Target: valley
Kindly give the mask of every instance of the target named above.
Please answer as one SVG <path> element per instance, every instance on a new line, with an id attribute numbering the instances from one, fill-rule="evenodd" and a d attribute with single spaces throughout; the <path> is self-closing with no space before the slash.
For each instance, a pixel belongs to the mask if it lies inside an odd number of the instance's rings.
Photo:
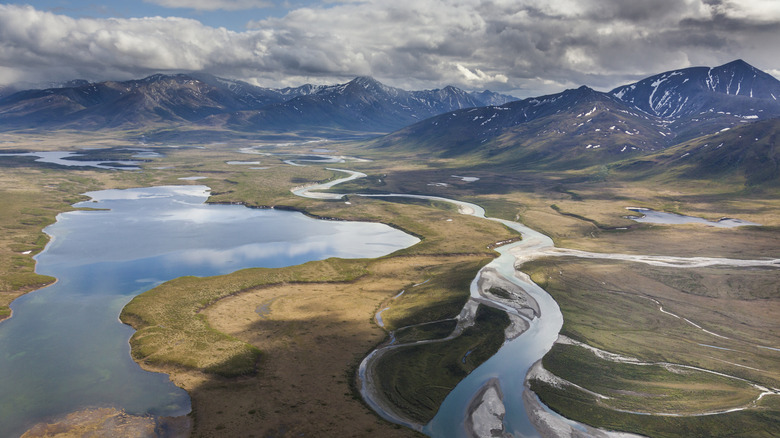
<path id="1" fill-rule="evenodd" d="M 65 151 L 84 153 L 84 160 L 119 162 L 145 149 L 137 170 L 58 166 L 22 156 L 0 158 L 3 208 L 0 223 L 6 231 L 0 246 L 3 306 L 55 279 L 33 273 L 34 259 L 48 242 L 41 230 L 90 190 L 202 184 L 211 188 L 208 203 L 297 210 L 318 218 L 385 223 L 421 239 L 419 243 L 385 256 L 368 259 L 330 259 L 275 269 L 250 269 L 209 277 L 185 277 L 166 282 L 134 298 L 122 311 L 121 320 L 137 330 L 131 340 L 132 356 L 144 369 L 167 373 L 192 399 L 191 425 L 182 432 L 194 436 L 282 436 L 296 434 L 339 436 L 417 436 L 419 432 L 384 421 L 362 401 L 357 372 L 363 357 L 387 341 L 391 331 L 404 342 L 447 338 L 470 295 L 470 284 L 478 272 L 521 236 L 501 223 L 461 214 L 443 198 L 478 204 L 487 216 L 520 223 L 551 238 L 559 252 L 539 253 L 525 261 L 522 250 L 515 254 L 519 279 L 525 275 L 555 299 L 562 315 L 561 336 L 528 380 L 499 390 L 504 398 L 523 396 L 527 384 L 552 411 L 593 428 L 592 434 L 620 431 L 649 436 L 773 436 L 779 433 L 780 388 L 777 266 L 780 237 L 780 204 L 777 161 L 778 106 L 767 99 L 750 106 L 762 88 L 778 97 L 775 83 L 744 82 L 745 86 L 688 90 L 676 112 L 668 108 L 674 89 L 661 88 L 674 77 L 711 84 L 718 73 L 736 77 L 753 68 L 737 61 L 717 68 L 656 77 L 607 93 L 582 88 L 551 96 L 446 111 L 401 129 L 371 125 L 360 137 L 381 128 L 394 132 L 375 138 L 324 138 L 333 128 L 271 133 L 211 125 L 205 138 L 229 132 L 221 141 L 200 141 L 192 126 L 146 131 L 126 126 L 119 130 L 76 131 L 68 124 L 48 132 L 3 131 L 2 152 Z M 469 331 L 448 341 L 416 345 L 413 352 L 386 355 L 376 367 L 381 395 L 401 416 L 422 427 L 434 418 L 450 392 L 506 344 L 507 314 L 482 305 Z M 708 219 L 735 218 L 761 225 L 719 229 L 703 224 L 652 224 L 633 221 L 628 206 Z M 630 256 L 760 260 L 755 266 L 722 265 L 685 267 L 657 266 L 626 260 Z M 319 198 L 298 197 L 291 189 L 341 180 L 344 175 L 341 168 L 366 175 L 324 188 Z M 549 429 L 551 412 L 542 409 L 527 413 L 539 435 L 562 434 L 566 423 Z M 424 195 L 438 198 L 368 197 L 357 194 Z M 583 256 L 584 252 L 625 255 L 622 260 Z M 315 155 L 338 157 L 331 162 L 303 161 Z M 634 362 L 611 360 L 606 353 L 632 358 Z M 366 90 L 379 85 L 355 79 Z M 626 105 L 647 100 L 650 108 Z M 690 109 L 693 94 L 700 106 Z M 337 130 L 355 131 L 344 123 Z M 662 92 L 666 103 L 653 100 Z"/>

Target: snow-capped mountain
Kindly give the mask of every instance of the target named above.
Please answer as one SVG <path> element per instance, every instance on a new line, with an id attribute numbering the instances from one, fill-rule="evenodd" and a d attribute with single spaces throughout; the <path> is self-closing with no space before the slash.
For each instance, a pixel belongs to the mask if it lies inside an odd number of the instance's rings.
<path id="1" fill-rule="evenodd" d="M 658 151 L 693 138 L 739 128 L 752 122 L 780 117 L 780 81 L 742 61 L 736 61 L 716 68 L 699 67 L 664 73 L 603 93 L 585 87 L 556 94 L 517 101 L 499 105 L 448 112 L 408 127 L 375 141 L 373 147 L 392 148 L 451 157 L 468 155 L 495 164 L 515 163 L 518 167 L 538 166 L 580 168 L 611 162 Z"/>
<path id="2" fill-rule="evenodd" d="M 715 68 L 695 67 L 667 72 L 646 78 L 638 82 L 616 88 L 609 93 L 650 114 L 665 117 L 680 117 L 704 111 L 725 109 L 714 105 L 723 105 L 728 100 L 722 100 L 724 96 L 739 97 L 777 102 L 780 97 L 780 81 L 741 60 L 737 60 Z M 732 99 L 732 106 L 743 106 L 747 101 L 740 99 Z"/>
<path id="3" fill-rule="evenodd" d="M 780 81 L 740 59 L 714 68 L 702 67 L 695 67 L 671 71 L 652 76 L 635 83 L 615 88 L 610 94 L 635 107 L 649 114 L 659 116 L 668 120 L 671 128 L 681 140 L 734 127 L 745 121 L 764 119 L 780 116 Z"/>

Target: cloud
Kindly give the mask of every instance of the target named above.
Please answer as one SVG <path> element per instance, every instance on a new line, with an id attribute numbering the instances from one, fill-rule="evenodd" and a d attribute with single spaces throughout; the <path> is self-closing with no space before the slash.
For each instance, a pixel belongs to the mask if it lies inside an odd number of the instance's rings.
<path id="1" fill-rule="evenodd" d="M 508 78 L 502 74 L 491 75 L 485 74 L 482 70 L 478 69 L 472 71 L 460 64 L 456 64 L 456 67 L 466 80 L 472 82 L 476 82 L 482 84 L 489 82 L 506 83 L 508 80 Z"/>
<path id="2" fill-rule="evenodd" d="M 657 72 L 694 65 L 718 65 L 740 57 L 762 69 L 778 71 L 780 60 L 774 55 L 780 42 L 780 7 L 775 0 L 658 0 L 650 2 L 615 0 L 364 0 L 321 3 L 293 9 L 285 16 L 250 22 L 246 31 L 234 32 L 182 18 L 78 19 L 37 10 L 29 6 L 0 5 L 0 84 L 24 78 L 32 80 L 62 80 L 82 77 L 92 80 L 123 79 L 161 72 L 201 70 L 266 86 L 281 86 L 344 81 L 358 75 L 371 75 L 391 85 L 410 89 L 435 88 L 450 84 L 470 89 L 489 88 L 525 96 L 556 92 L 584 84 L 604 90 Z M 226 0 L 212 3 L 222 8 L 266 4 L 264 0 Z M 185 3 L 181 0 L 153 0 L 172 6 Z M 190 7 L 206 8 L 205 3 L 187 2 Z"/>

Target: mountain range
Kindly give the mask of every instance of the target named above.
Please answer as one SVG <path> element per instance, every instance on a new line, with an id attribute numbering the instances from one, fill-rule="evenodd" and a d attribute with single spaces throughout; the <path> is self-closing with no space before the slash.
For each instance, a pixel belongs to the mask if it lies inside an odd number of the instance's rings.
<path id="1" fill-rule="evenodd" d="M 697 67 L 667 72 L 601 93 L 585 86 L 555 94 L 516 101 L 500 105 L 459 110 L 437 116 L 399 130 L 372 142 L 374 148 L 414 151 L 446 157 L 470 157 L 477 161 L 526 168 L 537 167 L 555 169 L 583 168 L 596 164 L 605 164 L 654 153 L 699 137 L 738 128 L 753 122 L 780 117 L 780 81 L 740 60 L 716 68 Z"/>
<path id="2" fill-rule="evenodd" d="M 306 85 L 294 88 L 272 89 L 259 87 L 243 82 L 224 79 L 205 74 L 188 74 L 166 75 L 158 74 L 140 80 L 92 83 L 84 81 L 72 81 L 60 87 L 17 92 L 0 98 L 0 130 L 29 129 L 77 129 L 81 130 L 128 129 L 180 126 L 220 127 L 234 130 L 279 132 L 302 131 L 315 132 L 319 131 L 388 132 L 441 113 L 458 109 L 507 102 L 516 98 L 487 91 L 470 93 L 451 86 L 436 90 L 408 91 L 386 86 L 369 77 L 359 77 L 347 83 L 330 86 Z"/>
<path id="3" fill-rule="evenodd" d="M 369 77 L 358 77 L 348 83 L 326 86 L 306 85 L 294 88 L 270 89 L 204 74 L 154 75 L 141 80 L 92 83 L 74 80 L 58 87 L 0 94 L 0 131 L 40 129 L 113 130 L 135 134 L 156 132 L 159 139 L 188 135 L 202 139 L 234 132 L 248 136 L 287 133 L 317 137 L 374 136 L 366 147 L 428 157 L 463 158 L 471 162 L 527 169 L 583 169 L 589 166 L 620 163 L 616 169 L 655 170 L 677 166 L 680 174 L 695 175 L 718 168 L 746 174 L 760 162 L 760 171 L 746 179 L 749 184 L 778 181 L 780 157 L 775 150 L 780 114 L 780 81 L 739 59 L 717 67 L 694 67 L 660 73 L 603 93 L 584 86 L 554 94 L 520 100 L 493 92 L 469 92 L 450 86 L 435 90 L 409 91 L 387 86 Z M 703 164 L 692 166 L 688 157 L 699 157 Z"/>

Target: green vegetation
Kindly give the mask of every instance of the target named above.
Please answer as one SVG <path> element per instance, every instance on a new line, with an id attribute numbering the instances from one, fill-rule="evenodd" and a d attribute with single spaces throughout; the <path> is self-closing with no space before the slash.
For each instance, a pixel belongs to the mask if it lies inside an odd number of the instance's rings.
<path id="1" fill-rule="evenodd" d="M 779 341 L 776 314 L 777 304 L 776 269 L 700 268 L 679 268 L 657 267 L 639 263 L 557 258 L 538 260 L 524 265 L 523 270 L 554 297 L 559 304 L 564 316 L 563 334 L 602 349 L 654 362 L 662 361 L 696 366 L 737 376 L 766 385 L 776 387 L 780 382 L 777 352 L 760 348 L 755 345 L 774 345 Z M 686 318 L 703 328 L 698 328 L 682 318 Z"/>
<path id="2" fill-rule="evenodd" d="M 524 265 L 523 270 L 550 293 L 560 305 L 564 318 L 563 334 L 602 349 L 650 361 L 686 364 L 738 377 L 776 388 L 780 378 L 776 352 L 756 347 L 777 342 L 776 304 L 778 295 L 776 269 L 703 268 L 665 268 L 636 263 L 557 258 L 537 260 Z M 532 386 L 544 403 L 568 417 L 598 427 L 635 432 L 652 436 L 679 436 L 681 430 L 688 436 L 772 436 L 777 433 L 777 411 L 769 407 L 774 396 L 765 397 L 755 408 L 751 405 L 760 392 L 742 381 L 690 370 L 677 371 L 659 366 L 639 366 L 602 360 L 580 347 L 556 345 L 543 361 L 545 368 L 564 379 L 610 398 L 600 399 L 571 387 L 556 388 L 535 380 Z M 673 417 L 624 414 L 614 409 L 643 412 L 686 414 L 728 410 L 737 407 L 749 407 L 749 411 L 698 417 Z M 682 318 L 687 318 L 709 332 L 696 327 Z"/>
<path id="3" fill-rule="evenodd" d="M 414 345 L 391 350 L 383 355 L 376 366 L 377 386 L 389 400 L 411 418 L 423 424 L 428 422 L 435 414 L 447 394 L 470 372 L 496 352 L 504 342 L 504 329 L 510 324 L 506 313 L 481 305 L 477 311 L 476 324 L 466 330 L 458 337 L 453 340 Z"/>
<path id="4" fill-rule="evenodd" d="M 257 371 L 256 365 L 261 353 L 258 349 L 244 342 L 212 329 L 198 311 L 221 299 L 256 287 L 295 282 L 348 282 L 366 274 L 363 262 L 350 260 L 330 259 L 287 268 L 275 269 L 258 268 L 239 271 L 228 275 L 208 278 L 184 277 L 170 281 L 133 299 L 122 311 L 120 319 L 137 330 L 130 341 L 134 358 L 148 365 L 167 366 L 174 365 L 207 372 L 227 377 L 251 374 Z"/>
<path id="5" fill-rule="evenodd" d="M 531 383 L 531 388 L 546 404 L 565 417 L 610 430 L 640 433 L 657 438 L 675 438 L 683 436 L 757 438 L 778 436 L 780 432 L 780 416 L 777 405 L 769 406 L 770 401 L 760 403 L 762 408 L 717 415 L 684 417 L 637 415 L 619 412 L 599 405 L 595 397 L 573 388 L 559 388 L 534 379 Z"/>
<path id="6" fill-rule="evenodd" d="M 454 318 L 459 314 L 469 297 L 469 285 L 481 267 L 488 263 L 491 259 L 485 258 L 481 260 L 459 263 L 454 266 L 448 265 L 429 273 L 433 276 L 427 283 L 409 289 L 400 297 L 392 302 L 392 307 L 383 313 L 383 319 L 388 330 L 392 330 L 411 325 Z"/>
<path id="7" fill-rule="evenodd" d="M 544 358 L 543 364 L 546 369 L 556 375 L 565 377 L 570 382 L 608 398 L 596 401 L 601 405 L 619 410 L 655 414 L 675 414 L 686 415 L 720 411 L 748 406 L 759 397 L 760 391 L 746 382 L 696 370 L 681 368 L 670 368 L 660 365 L 641 365 L 621 363 L 598 358 L 591 352 L 582 347 L 577 346 L 556 344 Z"/>
<path id="8" fill-rule="evenodd" d="M 451 334 L 457 325 L 457 321 L 453 319 L 449 320 L 435 322 L 398 329 L 395 333 L 396 339 L 398 343 L 408 343 L 423 340 L 440 339 L 446 337 Z"/>

